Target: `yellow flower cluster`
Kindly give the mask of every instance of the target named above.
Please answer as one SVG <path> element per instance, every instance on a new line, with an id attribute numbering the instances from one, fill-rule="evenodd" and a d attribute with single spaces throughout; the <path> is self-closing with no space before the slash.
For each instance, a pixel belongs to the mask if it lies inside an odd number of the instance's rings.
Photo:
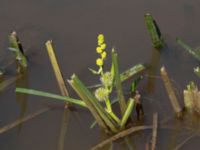
<path id="1" fill-rule="evenodd" d="M 99 67 L 103 66 L 104 62 L 105 57 L 106 59 L 107 53 L 104 51 L 106 47 L 106 44 L 104 42 L 104 35 L 103 34 L 99 34 L 97 38 L 98 40 L 98 48 L 97 46 L 96 51 L 99 55 L 100 54 L 101 57 L 99 58 L 97 58 L 96 62 L 97 66 L 101 66 Z"/>

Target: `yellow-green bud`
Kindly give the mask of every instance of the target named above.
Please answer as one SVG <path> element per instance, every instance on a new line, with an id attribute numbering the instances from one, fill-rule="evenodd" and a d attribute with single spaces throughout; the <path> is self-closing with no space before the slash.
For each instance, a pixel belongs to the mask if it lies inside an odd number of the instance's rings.
<path id="1" fill-rule="evenodd" d="M 103 62 L 104 63 L 102 59 L 100 58 L 99 57 L 96 61 L 96 65 L 99 66 L 103 66 Z"/>
<path id="2" fill-rule="evenodd" d="M 107 54 L 105 51 L 102 53 L 101 54 L 101 58 L 104 59 L 106 58 Z"/>
<path id="3" fill-rule="evenodd" d="M 105 50 L 104 49 L 106 48 L 106 44 L 104 42 L 101 46 L 101 49 Z"/>
<path id="4" fill-rule="evenodd" d="M 98 36 L 98 40 L 104 40 L 104 35 L 103 34 L 99 34 Z"/>
<path id="5" fill-rule="evenodd" d="M 96 52 L 100 54 L 101 52 L 102 54 L 103 50 L 101 47 L 97 47 L 96 50 Z"/>

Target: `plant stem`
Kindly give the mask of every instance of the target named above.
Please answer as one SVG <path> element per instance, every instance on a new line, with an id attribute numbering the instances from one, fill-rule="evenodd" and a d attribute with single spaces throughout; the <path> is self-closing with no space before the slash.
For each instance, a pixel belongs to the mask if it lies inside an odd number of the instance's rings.
<path id="1" fill-rule="evenodd" d="M 195 50 L 192 48 L 187 44 L 180 39 L 178 38 L 177 37 L 176 41 L 179 45 L 187 51 L 194 57 L 199 60 L 200 60 L 200 52 L 196 50 Z"/>
<path id="2" fill-rule="evenodd" d="M 120 126 L 122 130 L 125 126 L 131 114 L 134 107 L 135 101 L 133 98 L 130 98 L 125 112 L 121 120 L 121 123 Z"/>
<path id="3" fill-rule="evenodd" d="M 174 111 L 177 115 L 179 118 L 181 115 L 182 110 L 180 105 L 178 101 L 173 87 L 171 82 L 170 81 L 170 80 L 166 71 L 165 67 L 163 66 L 160 70 L 163 81 L 169 97 L 170 101 Z"/>
<path id="4" fill-rule="evenodd" d="M 105 103 L 107 108 L 108 113 L 109 112 L 113 111 L 112 110 L 111 104 L 109 99 L 107 99 L 109 98 L 105 99 Z"/>
<path id="5" fill-rule="evenodd" d="M 58 95 L 46 92 L 36 90 L 23 88 L 19 88 L 17 87 L 15 91 L 15 92 L 27 94 L 33 95 L 46 97 L 55 99 L 60 100 L 64 100 L 62 101 L 73 103 L 80 106 L 85 107 L 87 107 L 85 103 L 81 100 L 74 99 L 69 97 L 63 96 Z"/>
<path id="6" fill-rule="evenodd" d="M 110 111 L 106 110 L 111 117 L 119 124 L 120 124 L 120 120 L 115 114 L 113 111 Z"/>
<path id="7" fill-rule="evenodd" d="M 47 41 L 46 44 L 46 46 L 50 60 L 54 71 L 54 73 L 56 77 L 61 93 L 63 96 L 69 96 L 67 89 L 65 85 L 65 83 L 60 70 L 56 57 L 54 51 L 52 44 L 52 41 Z"/>
<path id="8" fill-rule="evenodd" d="M 119 72 L 118 63 L 118 56 L 114 49 L 112 51 L 112 60 L 114 72 L 114 76 L 115 84 L 117 90 L 118 100 L 119 98 L 119 103 L 121 111 L 122 116 L 123 115 L 126 109 L 126 103 L 123 93 L 122 89 L 122 85 Z"/>
<path id="9" fill-rule="evenodd" d="M 163 47 L 164 46 L 163 41 L 161 38 L 161 34 L 158 26 L 156 23 L 156 22 L 153 18 L 151 14 L 147 13 L 144 18 L 145 18 L 145 22 L 146 22 L 147 29 L 151 37 L 152 41 L 154 47 L 159 49 Z"/>
<path id="10" fill-rule="evenodd" d="M 17 34 L 14 30 L 9 36 L 9 39 L 10 45 L 9 49 L 15 53 L 15 55 L 16 59 L 23 68 L 25 68 L 29 65 L 27 65 L 27 60 L 24 54 L 22 46 L 17 36 Z"/>

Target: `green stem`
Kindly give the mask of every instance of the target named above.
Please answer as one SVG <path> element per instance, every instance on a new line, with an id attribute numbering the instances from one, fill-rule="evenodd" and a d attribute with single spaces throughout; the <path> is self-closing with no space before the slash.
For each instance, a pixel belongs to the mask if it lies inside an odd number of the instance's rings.
<path id="1" fill-rule="evenodd" d="M 63 100 L 63 101 L 72 103 L 83 107 L 87 107 L 85 103 L 86 102 L 84 102 L 81 100 L 74 99 L 69 97 L 63 96 L 62 96 L 55 94 L 50 93 L 37 90 L 22 88 L 17 87 L 15 91 L 15 92 L 20 93 L 32 95 L 46 97 L 55 99 L 59 100 Z"/>
<path id="2" fill-rule="evenodd" d="M 120 124 L 120 120 L 115 114 L 113 111 L 110 111 L 110 113 L 107 109 L 108 114 L 119 124 Z"/>
<path id="3" fill-rule="evenodd" d="M 105 102 L 107 109 L 108 112 L 112 112 L 112 107 L 109 99 L 107 99 L 109 98 L 105 99 Z"/>
<path id="4" fill-rule="evenodd" d="M 120 126 L 122 130 L 124 128 L 127 122 L 127 121 L 129 118 L 133 109 L 135 101 L 134 99 L 130 98 L 125 112 L 122 118 Z"/>
<path id="5" fill-rule="evenodd" d="M 126 103 L 125 98 L 123 94 L 122 87 L 122 85 L 119 72 L 118 63 L 118 56 L 114 49 L 112 51 L 112 60 L 114 72 L 114 83 L 116 87 L 118 99 L 121 111 L 122 116 L 123 115 L 126 109 Z"/>

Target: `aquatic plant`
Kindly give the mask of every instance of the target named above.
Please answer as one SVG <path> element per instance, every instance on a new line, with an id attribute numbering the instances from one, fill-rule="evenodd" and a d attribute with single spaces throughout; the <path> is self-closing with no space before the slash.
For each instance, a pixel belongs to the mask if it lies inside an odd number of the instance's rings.
<path id="1" fill-rule="evenodd" d="M 162 68 L 161 66 L 160 73 L 165 86 L 169 98 L 174 111 L 176 113 L 177 117 L 182 117 L 182 109 L 178 101 L 174 88 L 170 80 L 167 72 L 164 66 Z"/>
<path id="2" fill-rule="evenodd" d="M 9 36 L 9 40 L 10 44 L 9 49 L 11 51 L 15 54 L 15 58 L 19 64 L 22 68 L 26 68 L 28 66 L 27 64 L 27 60 L 25 55 L 23 49 L 22 45 L 18 37 L 16 32 L 14 30 Z"/>
<path id="3" fill-rule="evenodd" d="M 110 70 L 108 71 L 104 69 L 105 62 L 108 57 L 107 55 L 105 39 L 103 34 L 99 34 L 97 38 L 98 40 L 98 45 L 96 49 L 98 56 L 96 62 L 97 70 L 89 68 L 90 71 L 95 75 L 97 75 L 101 83 L 95 90 L 94 93 L 88 89 L 85 85 L 79 78 L 76 74 L 72 75 L 68 82 L 75 91 L 79 96 L 81 100 L 71 98 L 68 94 L 64 94 L 61 92 L 63 96 L 58 95 L 40 91 L 36 90 L 21 88 L 16 88 L 16 92 L 34 95 L 47 97 L 65 101 L 86 108 L 88 108 L 98 124 L 105 132 L 110 133 L 115 133 L 125 128 L 126 125 L 130 117 L 132 112 L 135 105 L 135 98 L 133 94 L 129 99 L 128 102 L 125 99 L 122 89 L 122 82 L 129 78 L 135 74 L 141 72 L 145 68 L 141 63 L 129 69 L 121 74 L 119 73 L 118 62 L 118 56 L 114 49 L 112 51 L 112 64 Z M 58 66 L 55 58 L 55 54 L 52 55 L 53 49 L 51 43 L 53 42 L 49 41 L 46 44 L 46 45 L 54 71 L 56 76 L 62 92 L 64 82 L 61 82 L 62 76 Z M 115 86 L 117 93 L 117 101 L 119 104 L 121 112 L 121 116 L 117 116 L 113 110 L 112 105 L 113 101 L 110 95 L 113 91 Z M 137 80 L 134 85 L 134 91 L 139 81 L 139 80 Z"/>
<path id="4" fill-rule="evenodd" d="M 144 17 L 147 29 L 147 30 L 149 33 L 150 34 L 153 45 L 153 47 L 159 49 L 164 47 L 164 42 L 159 28 L 156 22 L 152 16 L 151 14 L 147 13 Z"/>

